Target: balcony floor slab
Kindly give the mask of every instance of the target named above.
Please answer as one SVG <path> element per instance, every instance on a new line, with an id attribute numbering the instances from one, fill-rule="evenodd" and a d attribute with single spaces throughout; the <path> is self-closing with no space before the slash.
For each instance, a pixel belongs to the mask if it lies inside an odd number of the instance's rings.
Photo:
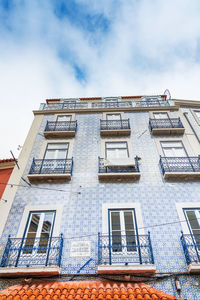
<path id="1" fill-rule="evenodd" d="M 129 136 L 131 134 L 131 130 L 129 129 L 117 129 L 113 130 L 114 129 L 110 130 L 100 130 L 100 135 L 103 136 Z"/>
<path id="2" fill-rule="evenodd" d="M 29 180 L 30 183 L 44 182 L 48 182 L 65 181 L 70 181 L 71 179 L 71 174 L 28 174 L 27 176 Z"/>
<path id="3" fill-rule="evenodd" d="M 124 180 L 139 180 L 140 176 L 140 173 L 138 172 L 134 172 L 132 173 L 99 173 L 98 176 L 99 180 L 105 181 L 108 180 L 115 180 L 119 181 Z"/>
<path id="4" fill-rule="evenodd" d="M 134 264 L 136 265 L 99 265 L 98 268 L 98 274 L 154 274 L 156 271 L 156 266 L 153 264 L 142 264 L 144 265 L 138 264 Z"/>
<path id="5" fill-rule="evenodd" d="M 192 263 L 188 265 L 188 271 L 191 273 L 199 273 L 200 275 L 200 262 L 198 263 Z"/>
<path id="6" fill-rule="evenodd" d="M 155 135 L 180 135 L 184 134 L 185 130 L 185 128 L 153 128 L 152 130 L 152 134 Z"/>
<path id="7" fill-rule="evenodd" d="M 61 138 L 70 137 L 74 137 L 76 133 L 76 131 L 44 131 L 43 133 L 46 139 L 47 138 Z"/>
<path id="8" fill-rule="evenodd" d="M 59 275 L 61 270 L 62 269 L 58 266 L 50 266 L 52 267 L 46 266 L 37 266 L 32 267 L 1 267 L 0 270 L 0 277 L 12 277 L 35 276 L 52 276 Z"/>
<path id="9" fill-rule="evenodd" d="M 190 179 L 188 180 L 196 179 L 200 179 L 200 172 L 165 172 L 164 175 L 164 179 L 180 179 L 185 180 Z"/>

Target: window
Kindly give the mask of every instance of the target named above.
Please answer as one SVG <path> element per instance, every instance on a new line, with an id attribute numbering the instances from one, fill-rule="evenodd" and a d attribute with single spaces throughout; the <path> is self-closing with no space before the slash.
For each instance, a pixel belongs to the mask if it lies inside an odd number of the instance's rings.
<path id="1" fill-rule="evenodd" d="M 136 251 L 136 236 L 135 213 L 133 209 L 132 210 L 126 209 L 128 210 L 119 210 L 115 209 L 117 210 L 109 210 L 109 234 L 111 241 L 112 247 L 112 251 L 115 252 L 129 252 Z"/>
<path id="2" fill-rule="evenodd" d="M 105 156 L 108 160 L 111 159 L 121 159 L 128 158 L 129 156 L 128 150 L 128 146 L 127 142 L 106 142 L 105 145 Z"/>
<path id="3" fill-rule="evenodd" d="M 184 213 L 187 220 L 187 223 L 189 227 L 190 233 L 193 235 L 197 245 L 198 245 L 198 249 L 200 250 L 200 208 L 195 208 L 197 209 L 184 209 Z"/>
<path id="4" fill-rule="evenodd" d="M 196 116 L 199 121 L 200 121 L 200 111 L 195 111 Z"/>
<path id="5" fill-rule="evenodd" d="M 44 154 L 44 159 L 66 159 L 68 155 L 69 143 L 48 143 L 46 149 L 45 156 Z"/>
<path id="6" fill-rule="evenodd" d="M 33 252 L 42 253 L 46 253 L 49 240 L 52 235 L 55 217 L 55 211 L 47 211 L 45 212 L 30 212 L 29 215 L 27 225 L 24 234 L 23 241 L 24 239 L 23 254 L 32 254 Z"/>
<path id="7" fill-rule="evenodd" d="M 115 120 L 117 120 L 115 121 L 121 120 L 121 114 L 106 114 L 106 120 L 108 121 L 112 120 L 110 121 Z"/>
<path id="8" fill-rule="evenodd" d="M 102 100 L 104 103 L 104 107 L 119 107 L 119 104 L 120 98 L 116 97 L 109 97 L 107 98 L 103 98 Z"/>
<path id="9" fill-rule="evenodd" d="M 154 118 L 157 119 L 168 119 L 169 117 L 167 112 L 159 112 L 157 113 L 153 113 Z"/>
<path id="10" fill-rule="evenodd" d="M 55 121 L 60 122 L 64 122 L 71 121 L 72 117 L 72 115 L 58 115 L 57 118 L 57 120 Z"/>
<path id="11" fill-rule="evenodd" d="M 187 154 L 183 145 L 181 141 L 164 141 L 162 142 L 161 143 L 160 141 L 164 156 L 169 157 L 187 157 Z"/>

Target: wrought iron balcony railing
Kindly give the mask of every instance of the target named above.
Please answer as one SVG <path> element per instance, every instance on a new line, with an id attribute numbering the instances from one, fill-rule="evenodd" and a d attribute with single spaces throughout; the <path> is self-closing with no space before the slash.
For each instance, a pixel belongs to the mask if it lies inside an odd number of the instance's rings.
<path id="1" fill-rule="evenodd" d="M 33 159 L 33 161 L 30 169 L 29 174 L 72 174 L 73 164 L 73 158 L 69 159 Z"/>
<path id="2" fill-rule="evenodd" d="M 129 119 L 126 119 L 122 120 L 100 120 L 100 129 L 103 130 L 117 130 L 130 129 L 130 123 Z"/>
<path id="3" fill-rule="evenodd" d="M 172 172 L 170 173 L 177 172 L 200 172 L 200 156 L 196 157 L 160 157 L 160 164 L 163 175 L 167 172 Z"/>
<path id="4" fill-rule="evenodd" d="M 55 122 L 49 121 L 48 120 L 45 128 L 45 131 L 76 131 L 77 127 L 77 121 L 57 121 Z"/>
<path id="5" fill-rule="evenodd" d="M 61 233 L 60 237 L 53 237 L 49 238 L 44 237 L 36 238 L 12 238 L 9 236 L 2 258 L 0 267 L 20 267 L 43 266 L 60 266 L 61 262 L 63 243 L 63 236 Z"/>
<path id="6" fill-rule="evenodd" d="M 139 167 L 138 158 L 136 155 L 135 160 L 135 164 L 133 166 L 127 165 L 123 165 L 109 166 L 106 162 L 106 160 L 107 159 L 98 157 L 99 161 L 99 173 L 138 173 L 140 172 Z"/>
<path id="7" fill-rule="evenodd" d="M 173 101 L 169 100 L 164 100 L 160 99 L 162 100 L 154 100 L 130 101 L 117 101 L 105 102 L 101 101 L 97 102 L 71 102 L 51 103 L 45 104 L 47 103 L 42 103 L 40 107 L 40 110 L 70 110 L 83 109 L 113 108 L 131 108 L 138 107 L 136 108 L 143 107 L 172 106 L 174 105 Z"/>
<path id="8" fill-rule="evenodd" d="M 128 234 L 124 235 L 120 234 L 110 235 L 103 235 L 99 234 L 98 239 L 98 265 L 109 265 L 126 264 L 124 265 L 133 264 L 154 264 L 154 258 L 153 253 L 150 236 L 150 234 L 148 231 L 148 235 L 138 235 Z"/>
<path id="9" fill-rule="evenodd" d="M 167 119 L 150 119 L 149 122 L 150 129 L 152 132 L 152 129 L 159 128 L 184 128 L 182 123 L 180 119 L 181 118 L 169 118 Z"/>
<path id="10" fill-rule="evenodd" d="M 200 234 L 183 234 L 183 232 L 182 231 L 181 240 L 181 241 L 187 264 L 196 263 L 200 264 Z"/>

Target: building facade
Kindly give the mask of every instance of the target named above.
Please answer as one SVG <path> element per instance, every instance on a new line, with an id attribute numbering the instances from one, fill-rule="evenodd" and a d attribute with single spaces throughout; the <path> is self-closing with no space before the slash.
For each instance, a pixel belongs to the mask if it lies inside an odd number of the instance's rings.
<path id="1" fill-rule="evenodd" d="M 68 280 L 74 276 L 82 278 L 102 278 L 133 282 L 144 282 L 177 298 L 188 299 L 200 299 L 200 129 L 200 102 L 173 99 L 166 99 L 165 95 L 158 96 L 139 96 L 71 99 L 49 99 L 34 112 L 34 120 L 18 160 L 20 169 L 15 167 L 3 195 L 7 202 L 1 204 L 1 249 L 0 288 L 5 288 L 17 282 L 13 277 L 52 276 Z"/>

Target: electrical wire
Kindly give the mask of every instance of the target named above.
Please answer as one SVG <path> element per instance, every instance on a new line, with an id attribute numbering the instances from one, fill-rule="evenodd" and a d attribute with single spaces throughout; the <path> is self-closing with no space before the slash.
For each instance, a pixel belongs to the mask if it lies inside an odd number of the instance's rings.
<path id="1" fill-rule="evenodd" d="M 13 184 L 0 182 L 0 184 L 4 185 L 8 185 L 12 187 L 12 186 L 16 186 L 31 189 L 29 188 L 44 190 L 55 191 L 68 193 L 70 192 L 65 190 L 59 189 L 53 189 L 47 188 L 43 187 L 45 188 L 39 187 L 35 187 L 31 185 L 32 186 L 26 186 L 18 184 Z"/>

